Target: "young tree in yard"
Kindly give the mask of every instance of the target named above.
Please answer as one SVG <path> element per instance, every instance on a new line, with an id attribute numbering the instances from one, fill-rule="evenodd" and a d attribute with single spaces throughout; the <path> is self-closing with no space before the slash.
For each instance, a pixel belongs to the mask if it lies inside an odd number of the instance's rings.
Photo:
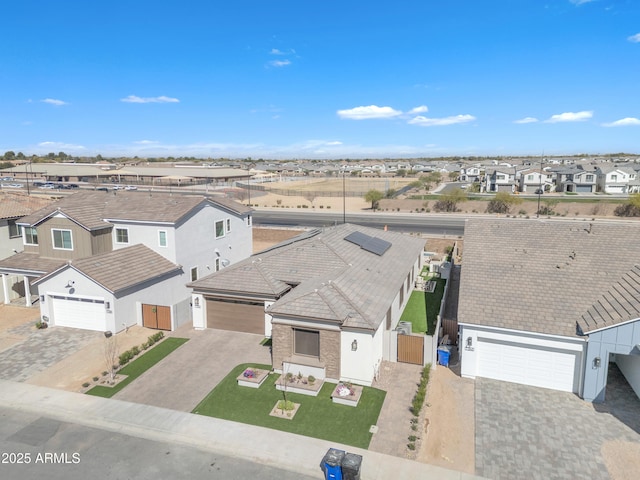
<path id="1" fill-rule="evenodd" d="M 522 199 L 506 192 L 498 192 L 493 199 L 490 200 L 487 207 L 487 213 L 497 213 L 502 214 L 509 213 L 512 206 L 522 203 Z"/>
<path id="2" fill-rule="evenodd" d="M 302 194 L 305 199 L 310 202 L 310 203 L 313 208 L 313 203 L 316 197 L 316 192 L 314 191 L 307 191 Z"/>
<path id="3" fill-rule="evenodd" d="M 464 202 L 468 200 L 466 193 L 461 189 L 455 189 L 447 194 L 441 195 L 440 199 L 434 204 L 434 210 L 438 212 L 456 212 L 458 203 Z"/>
<path id="4" fill-rule="evenodd" d="M 110 383 L 114 383 L 115 379 L 116 371 L 118 364 L 119 353 L 116 335 L 115 335 L 110 332 L 105 332 L 104 353 L 104 358 L 106 366 L 106 371 L 108 372 L 109 378 Z"/>
<path id="5" fill-rule="evenodd" d="M 378 207 L 379 201 L 384 197 L 384 193 L 376 189 L 372 189 L 365 193 L 364 200 L 371 203 L 371 208 L 375 211 Z"/>
<path id="6" fill-rule="evenodd" d="M 453 171 L 449 172 L 448 173 L 448 177 L 450 181 L 455 181 L 457 180 L 459 176 L 459 172 Z"/>

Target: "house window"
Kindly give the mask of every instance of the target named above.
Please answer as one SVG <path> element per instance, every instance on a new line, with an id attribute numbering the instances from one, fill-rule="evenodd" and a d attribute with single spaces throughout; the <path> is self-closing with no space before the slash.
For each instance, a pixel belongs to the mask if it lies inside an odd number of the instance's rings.
<path id="1" fill-rule="evenodd" d="M 9 233 L 9 237 L 12 238 L 20 237 L 21 235 L 21 228 L 20 226 L 16 224 L 16 220 L 8 220 Z"/>
<path id="2" fill-rule="evenodd" d="M 401 287 L 399 293 L 399 306 L 402 307 L 404 300 L 404 289 L 405 288 Z"/>
<path id="3" fill-rule="evenodd" d="M 128 229 L 124 228 L 116 228 L 115 232 L 116 234 L 116 243 L 123 244 L 128 244 L 129 242 Z"/>
<path id="4" fill-rule="evenodd" d="M 594 176 L 590 174 L 588 175 L 586 175 L 586 181 L 589 182 L 593 182 L 594 178 Z"/>
<path id="5" fill-rule="evenodd" d="M 215 222 L 215 238 L 219 238 L 224 237 L 225 233 L 224 228 L 224 222 L 225 221 L 221 220 Z"/>
<path id="6" fill-rule="evenodd" d="M 391 329 L 392 319 L 392 309 L 390 306 L 389 308 L 386 315 L 386 329 L 389 330 Z"/>
<path id="7" fill-rule="evenodd" d="M 52 229 L 53 243 L 53 248 L 56 249 L 69 250 L 73 250 L 72 234 L 71 230 L 66 230 Z"/>
<path id="8" fill-rule="evenodd" d="M 197 266 L 191 268 L 191 281 L 196 281 L 198 278 L 198 268 Z"/>
<path id="9" fill-rule="evenodd" d="M 35 227 L 25 227 L 24 230 L 24 244 L 27 245 L 38 245 L 38 241 L 37 230 Z"/>
<path id="10" fill-rule="evenodd" d="M 313 331 L 298 329 L 294 329 L 294 354 L 315 357 L 320 357 L 320 335 L 318 331 Z"/>
<path id="11" fill-rule="evenodd" d="M 216 272 L 220 270 L 220 258 L 216 258 L 215 261 L 215 270 Z"/>
<path id="12" fill-rule="evenodd" d="M 158 239 L 160 248 L 161 247 L 167 247 L 167 232 L 162 230 L 161 229 L 158 233 Z"/>
<path id="13" fill-rule="evenodd" d="M 527 177 L 527 181 L 533 181 L 534 177 L 534 175 L 532 174 L 528 174 Z"/>
<path id="14" fill-rule="evenodd" d="M 616 182 L 618 177 L 617 176 L 616 174 L 612 174 L 611 176 L 611 180 L 612 182 Z"/>
<path id="15" fill-rule="evenodd" d="M 252 224 L 252 219 L 251 215 L 248 215 L 246 219 L 247 226 L 251 226 Z"/>
<path id="16" fill-rule="evenodd" d="M 230 219 L 226 219 L 226 231 L 227 233 L 231 231 L 231 221 Z"/>

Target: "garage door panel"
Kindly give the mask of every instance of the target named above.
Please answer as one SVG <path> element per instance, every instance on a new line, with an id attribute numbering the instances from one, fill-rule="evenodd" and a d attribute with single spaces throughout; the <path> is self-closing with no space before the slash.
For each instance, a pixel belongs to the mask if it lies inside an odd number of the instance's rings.
<path id="1" fill-rule="evenodd" d="M 260 334 L 264 336 L 265 330 L 265 316 L 263 303 L 254 303 L 238 301 L 226 301 L 207 299 L 207 327 L 226 330 Z"/>
<path id="2" fill-rule="evenodd" d="M 564 391 L 573 392 L 577 391 L 576 373 L 579 353 L 572 351 L 567 351 L 517 343 L 513 342 L 509 343 L 480 338 L 478 342 L 478 376 L 499 380 Z"/>
<path id="3" fill-rule="evenodd" d="M 51 301 L 54 325 L 89 330 L 102 331 L 106 331 L 106 316 L 104 300 L 96 299 L 89 299 L 71 296 L 52 296 Z"/>

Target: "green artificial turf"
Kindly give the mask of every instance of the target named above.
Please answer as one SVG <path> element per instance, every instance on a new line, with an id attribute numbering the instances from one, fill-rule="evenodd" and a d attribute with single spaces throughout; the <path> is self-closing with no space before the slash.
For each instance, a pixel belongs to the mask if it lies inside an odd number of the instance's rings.
<path id="1" fill-rule="evenodd" d="M 368 430 L 376 423 L 387 392 L 365 386 L 357 407 L 334 404 L 330 397 L 336 384 L 325 382 L 317 397 L 291 393 L 287 393 L 287 400 L 302 404 L 293 419 L 284 419 L 270 416 L 269 414 L 278 401 L 283 399 L 283 392 L 275 389 L 275 382 L 280 375 L 271 373 L 258 389 L 238 386 L 236 379 L 247 367 L 271 370 L 271 365 L 242 364 L 234 368 L 200 403 L 192 412 L 199 414 L 288 432 L 364 448 L 368 448 L 372 435 Z"/>
<path id="2" fill-rule="evenodd" d="M 97 386 L 87 391 L 86 394 L 108 398 L 110 398 L 136 379 L 145 372 L 167 356 L 183 344 L 189 339 L 171 337 L 166 339 L 140 356 L 117 372 L 118 374 L 127 375 L 127 378 L 113 387 Z"/>
<path id="3" fill-rule="evenodd" d="M 436 287 L 433 293 L 424 292 L 416 290 L 412 292 L 411 296 L 401 316 L 400 321 L 412 322 L 412 333 L 425 333 L 429 335 L 434 335 L 437 322 L 437 317 L 444 292 L 446 280 L 439 278 L 431 278 L 436 282 Z"/>

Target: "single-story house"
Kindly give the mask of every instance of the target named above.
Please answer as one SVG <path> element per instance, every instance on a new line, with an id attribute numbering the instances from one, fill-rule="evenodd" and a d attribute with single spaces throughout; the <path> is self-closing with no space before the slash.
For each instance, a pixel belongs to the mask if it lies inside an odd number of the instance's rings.
<path id="1" fill-rule="evenodd" d="M 40 293 L 40 307 L 43 317 L 49 324 L 90 330 L 116 332 L 133 325 L 145 325 L 166 330 L 173 330 L 184 313 L 176 311 L 185 307 L 180 290 L 183 284 L 181 266 L 174 264 L 145 245 L 138 244 L 132 246 L 93 256 L 65 262 L 56 269 L 32 282 Z"/>
<path id="2" fill-rule="evenodd" d="M 467 220 L 465 228 L 465 249 L 461 275 L 458 316 L 462 377 L 483 377 L 576 393 L 587 401 L 604 401 L 609 363 L 615 362 L 635 392 L 640 395 L 640 250 L 635 239 L 640 237 L 640 223 L 622 221 L 608 223 L 546 220 L 495 219 Z"/>
<path id="3" fill-rule="evenodd" d="M 402 311 L 408 300 L 416 277 L 420 272 L 425 241 L 417 237 L 349 224 L 304 233 L 216 273 L 189 284 L 193 289 L 193 323 L 195 329 L 212 328 L 249 332 L 271 337 L 274 370 L 303 374 L 331 380 L 347 380 L 370 386 L 381 360 L 394 360 L 391 330 L 396 328 Z"/>

